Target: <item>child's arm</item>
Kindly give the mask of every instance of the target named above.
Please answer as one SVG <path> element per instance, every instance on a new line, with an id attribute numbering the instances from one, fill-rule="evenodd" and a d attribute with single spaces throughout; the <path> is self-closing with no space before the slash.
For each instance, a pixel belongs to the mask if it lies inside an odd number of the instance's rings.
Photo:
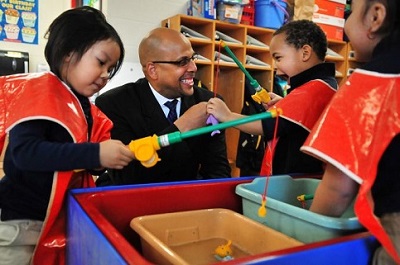
<path id="1" fill-rule="evenodd" d="M 207 106 L 207 113 L 212 115 L 220 122 L 225 122 L 234 120 L 245 117 L 245 116 L 237 113 L 231 112 L 227 106 L 224 101 L 216 97 L 209 99 Z M 260 120 L 236 126 L 234 127 L 248 134 L 261 135 L 263 134 L 263 130 L 261 121 Z"/>
<path id="2" fill-rule="evenodd" d="M 117 168 L 121 168 L 134 158 L 134 154 L 121 141 L 113 140 L 109 140 L 99 143 L 91 143 L 87 142 L 81 143 L 73 143 L 67 131 L 58 124 L 47 120 L 33 120 L 24 122 L 18 124 L 11 130 L 9 135 L 10 139 L 8 147 L 14 163 L 20 170 L 27 171 L 62 171 L 86 169 L 95 170 L 99 170 L 99 167 Z"/>
<path id="3" fill-rule="evenodd" d="M 352 179 L 339 170 L 335 167 L 329 164 L 327 164 L 326 170 L 320 183 L 315 193 L 313 202 L 310 208 L 310 211 L 329 216 L 340 217 L 349 206 L 355 197 L 357 193 L 359 185 Z"/>

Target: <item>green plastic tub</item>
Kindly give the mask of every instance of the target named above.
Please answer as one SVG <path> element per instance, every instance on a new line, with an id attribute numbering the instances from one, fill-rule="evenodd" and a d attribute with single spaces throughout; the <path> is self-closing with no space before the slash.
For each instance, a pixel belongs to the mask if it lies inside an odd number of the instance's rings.
<path id="1" fill-rule="evenodd" d="M 297 200 L 297 196 L 304 194 L 313 195 L 320 181 L 319 179 L 307 178 L 297 178 L 295 179 L 288 175 L 269 176 L 268 188 L 266 194 L 267 201 L 266 202 L 267 213 L 265 217 L 260 217 L 257 210 L 261 207 L 262 195 L 265 189 L 266 177 L 260 177 L 256 178 L 250 183 L 240 184 L 236 186 L 236 193 L 242 197 L 243 210 L 243 214 L 252 219 L 305 243 L 316 242 L 354 233 L 364 230 L 354 213 L 352 204 L 349 208 L 340 218 L 329 217 L 311 212 L 308 209 L 311 204 L 312 200 L 307 200 L 305 206 Z"/>

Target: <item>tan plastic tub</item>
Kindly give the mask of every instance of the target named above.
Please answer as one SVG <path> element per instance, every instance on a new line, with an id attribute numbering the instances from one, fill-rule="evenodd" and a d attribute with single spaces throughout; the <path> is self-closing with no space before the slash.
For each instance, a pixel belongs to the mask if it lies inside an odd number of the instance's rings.
<path id="1" fill-rule="evenodd" d="M 210 209 L 178 212 L 145 216 L 134 218 L 129 225 L 140 235 L 143 254 L 148 260 L 156 264 L 185 264 L 189 265 L 202 264 L 210 264 L 218 262 L 214 254 L 215 249 L 220 245 L 226 244 L 230 239 L 232 242 L 233 258 L 236 259 L 242 257 L 289 248 L 302 245 L 302 243 L 290 237 L 252 220 L 240 214 L 230 210 L 216 208 L 218 209 Z"/>

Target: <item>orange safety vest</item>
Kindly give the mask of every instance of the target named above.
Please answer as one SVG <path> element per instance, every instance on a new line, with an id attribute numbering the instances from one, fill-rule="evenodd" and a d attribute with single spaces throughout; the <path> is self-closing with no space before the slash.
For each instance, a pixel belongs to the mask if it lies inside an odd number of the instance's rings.
<path id="1" fill-rule="evenodd" d="M 400 112 L 400 75 L 381 74 L 357 69 L 351 76 L 343 87 L 341 87 L 319 120 L 301 150 L 323 160 L 333 165 L 360 184 L 355 204 L 355 212 L 361 223 L 376 237 L 391 256 L 400 264 L 400 258 L 391 240 L 380 223 L 379 218 L 374 215 L 374 204 L 371 194 L 371 190 L 377 174 L 378 163 L 394 136 L 400 133 L 400 124 L 398 116 Z"/>
<path id="2" fill-rule="evenodd" d="M 0 77 L 0 154 L 4 146 L 6 135 L 15 125 L 28 120 L 48 120 L 58 123 L 68 131 L 75 143 L 88 142 L 87 123 L 80 102 L 69 88 L 52 73 L 38 73 L 36 74 L 23 74 Z M 32 264 L 65 264 L 65 246 L 66 242 L 65 227 L 65 201 L 67 189 L 94 186 L 93 178 L 85 171 L 76 172 L 70 171 L 54 172 L 52 191 L 42 230 L 32 260 Z M 99 142 L 109 139 L 112 122 L 96 107 L 92 104 L 91 111 L 93 118 L 93 126 L 91 138 L 91 142 Z"/>
<path id="3" fill-rule="evenodd" d="M 282 113 L 281 117 L 302 127 L 308 131 L 310 131 L 327 105 L 328 105 L 336 90 L 321 80 L 312 80 L 296 88 L 284 98 L 273 106 L 282 109 Z M 272 140 L 268 142 L 265 154 L 263 160 L 260 175 L 265 176 L 270 176 L 274 173 L 272 171 L 273 155 L 273 150 L 277 143 L 272 143 Z"/>

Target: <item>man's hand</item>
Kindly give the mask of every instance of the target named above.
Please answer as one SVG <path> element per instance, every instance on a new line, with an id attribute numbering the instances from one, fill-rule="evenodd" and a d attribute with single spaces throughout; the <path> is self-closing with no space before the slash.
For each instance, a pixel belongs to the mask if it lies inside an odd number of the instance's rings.
<path id="1" fill-rule="evenodd" d="M 195 105 L 194 105 L 190 108 L 181 116 L 173 123 L 176 125 L 180 132 L 184 132 L 188 131 L 205 126 L 208 115 L 206 111 L 207 102 L 201 102 Z"/>

